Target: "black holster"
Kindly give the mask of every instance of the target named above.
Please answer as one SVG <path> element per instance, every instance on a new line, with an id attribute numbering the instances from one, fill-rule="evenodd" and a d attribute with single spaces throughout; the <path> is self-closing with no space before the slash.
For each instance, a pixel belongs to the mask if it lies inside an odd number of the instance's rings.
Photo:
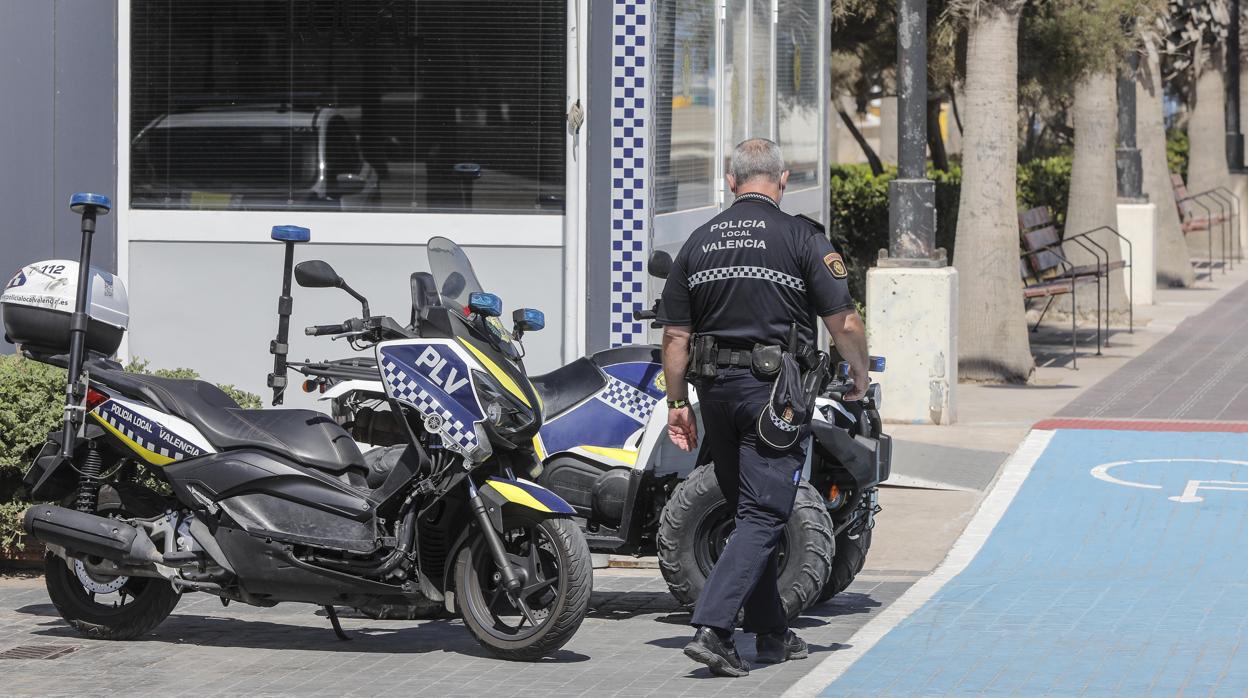
<path id="1" fill-rule="evenodd" d="M 717 349 L 715 338 L 709 335 L 695 335 L 690 344 L 690 357 L 686 377 L 689 382 L 694 383 L 704 380 L 714 379 L 717 374 Z"/>

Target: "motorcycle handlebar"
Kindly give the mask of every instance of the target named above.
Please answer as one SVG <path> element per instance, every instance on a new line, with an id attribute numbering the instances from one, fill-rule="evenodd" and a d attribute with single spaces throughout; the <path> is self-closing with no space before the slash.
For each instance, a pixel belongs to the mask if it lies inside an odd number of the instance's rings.
<path id="1" fill-rule="evenodd" d="M 319 336 L 335 334 L 341 334 L 349 331 L 348 323 L 330 325 L 317 325 L 304 328 L 306 336 Z"/>

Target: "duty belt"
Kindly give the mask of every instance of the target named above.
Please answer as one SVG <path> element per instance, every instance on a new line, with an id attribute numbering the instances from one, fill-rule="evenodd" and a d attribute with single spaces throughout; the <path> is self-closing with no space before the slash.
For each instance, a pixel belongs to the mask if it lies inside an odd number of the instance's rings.
<path id="1" fill-rule="evenodd" d="M 749 349 L 718 348 L 716 356 L 716 365 L 720 367 L 751 367 L 753 351 Z"/>

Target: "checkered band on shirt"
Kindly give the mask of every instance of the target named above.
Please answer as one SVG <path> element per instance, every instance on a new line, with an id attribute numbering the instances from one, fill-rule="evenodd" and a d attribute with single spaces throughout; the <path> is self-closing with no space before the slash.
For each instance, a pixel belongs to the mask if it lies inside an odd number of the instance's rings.
<path id="1" fill-rule="evenodd" d="M 731 267 L 722 267 L 704 270 L 690 275 L 688 284 L 691 288 L 700 284 L 721 280 L 737 278 L 761 279 L 802 291 L 806 290 L 804 281 L 800 279 L 769 268 L 752 266 L 735 266 Z"/>
<path id="2" fill-rule="evenodd" d="M 643 425 L 647 423 L 657 403 L 656 399 L 631 385 L 609 375 L 606 388 L 597 395 L 598 399 L 614 409 L 634 419 Z"/>
<path id="3" fill-rule="evenodd" d="M 451 443 L 447 444 L 467 456 L 468 452 L 477 448 L 477 439 L 475 430 L 472 424 L 465 424 L 459 420 L 393 362 L 387 361 L 383 367 L 383 378 L 395 399 L 411 405 L 424 416 L 434 415 L 441 418 L 443 422 L 441 433 Z"/>
<path id="4" fill-rule="evenodd" d="M 613 17 L 611 138 L 612 180 L 610 306 L 610 346 L 620 346 L 646 341 L 645 325 L 633 318 L 633 313 L 647 306 L 645 261 L 646 257 L 648 209 L 646 197 L 648 171 L 646 154 L 649 110 L 647 80 L 649 45 L 649 16 L 651 0 L 613 0 Z"/>

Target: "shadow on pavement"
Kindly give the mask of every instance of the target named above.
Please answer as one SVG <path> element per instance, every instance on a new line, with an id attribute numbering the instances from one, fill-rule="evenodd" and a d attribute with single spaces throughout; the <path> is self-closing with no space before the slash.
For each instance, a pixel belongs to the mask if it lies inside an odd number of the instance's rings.
<path id="1" fill-rule="evenodd" d="M 293 649 L 366 653 L 420 653 L 447 652 L 485 658 L 495 658 L 480 646 L 459 621 L 446 619 L 425 621 L 360 621 L 349 624 L 345 629 L 351 641 L 338 641 L 328 623 L 323 628 L 240 618 L 174 613 L 149 635 L 133 642 L 158 642 L 205 647 L 237 647 L 255 649 Z M 42 625 L 33 635 L 60 638 L 81 638 L 79 634 L 63 622 L 51 604 L 35 604 L 16 609 L 18 613 L 58 618 Z M 588 656 L 564 649 L 537 663 L 574 663 L 590 660 Z"/>

